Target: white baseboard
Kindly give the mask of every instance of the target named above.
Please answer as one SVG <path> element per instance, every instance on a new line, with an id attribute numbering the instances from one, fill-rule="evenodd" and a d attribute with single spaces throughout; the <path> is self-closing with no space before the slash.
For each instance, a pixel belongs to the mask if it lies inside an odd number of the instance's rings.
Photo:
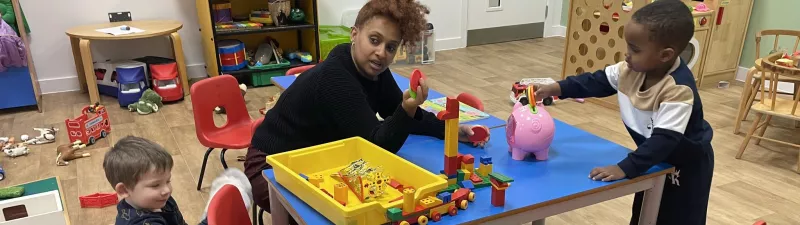
<path id="1" fill-rule="evenodd" d="M 545 33 L 544 37 L 565 37 L 566 35 L 566 26 L 556 25 L 545 31 Z"/>
<path id="2" fill-rule="evenodd" d="M 783 92 L 792 93 L 794 92 L 794 84 L 785 82 L 779 82 L 777 87 L 779 92 Z M 740 66 L 737 71 L 735 79 L 739 81 L 740 81 L 744 82 L 747 76 L 747 71 L 748 73 L 749 68 L 743 67 Z M 764 85 L 765 88 L 769 88 L 769 81 L 766 81 Z"/>
<path id="3" fill-rule="evenodd" d="M 63 92 L 76 91 L 80 90 L 79 82 L 80 82 L 77 76 L 68 76 L 70 77 L 48 78 L 39 80 L 39 83 L 42 94 L 51 94 Z M 205 64 L 192 64 L 187 66 L 188 78 L 203 78 L 208 77 L 206 73 Z"/>
<path id="4" fill-rule="evenodd" d="M 465 42 L 462 37 L 452 37 L 454 38 L 449 38 L 437 39 L 435 43 L 436 52 L 437 51 L 441 51 L 446 50 L 457 49 L 467 47 L 463 44 L 467 42 Z"/>

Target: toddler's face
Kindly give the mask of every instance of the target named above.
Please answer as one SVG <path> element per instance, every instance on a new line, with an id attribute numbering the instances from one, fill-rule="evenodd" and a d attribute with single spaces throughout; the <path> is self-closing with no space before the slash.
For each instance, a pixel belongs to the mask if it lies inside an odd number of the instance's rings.
<path id="1" fill-rule="evenodd" d="M 629 68 L 637 72 L 648 72 L 658 68 L 660 66 L 671 59 L 673 50 L 670 48 L 664 48 L 654 41 L 650 39 L 650 32 L 647 27 L 639 23 L 630 20 L 624 28 L 624 34 L 627 45 L 627 51 L 625 60 L 627 63 Z"/>
<path id="2" fill-rule="evenodd" d="M 126 187 L 127 191 L 127 197 L 123 195 L 128 203 L 140 208 L 154 210 L 163 208 L 170 196 L 172 189 L 170 180 L 171 178 L 171 170 L 167 170 L 160 173 L 152 170 L 141 177 L 136 185 L 132 188 Z"/>

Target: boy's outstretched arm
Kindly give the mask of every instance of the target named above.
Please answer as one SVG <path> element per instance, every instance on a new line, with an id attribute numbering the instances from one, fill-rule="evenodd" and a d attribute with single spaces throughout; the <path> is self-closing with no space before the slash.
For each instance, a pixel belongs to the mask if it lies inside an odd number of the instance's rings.
<path id="1" fill-rule="evenodd" d="M 682 85 L 677 85 L 665 91 L 665 95 L 660 104 L 653 122 L 652 133 L 636 150 L 628 154 L 628 156 L 617 164 L 628 178 L 634 178 L 644 173 L 653 166 L 666 160 L 669 156 L 678 146 L 682 138 L 691 116 L 693 105 L 693 92 L 689 87 Z"/>
<path id="2" fill-rule="evenodd" d="M 563 80 L 557 82 L 561 90 L 558 96 L 560 98 L 579 98 L 602 97 L 607 97 L 617 93 L 617 86 L 621 66 L 627 66 L 623 60 L 622 62 L 609 66 L 601 70 L 596 71 L 592 73 L 586 73 L 568 77 Z"/>

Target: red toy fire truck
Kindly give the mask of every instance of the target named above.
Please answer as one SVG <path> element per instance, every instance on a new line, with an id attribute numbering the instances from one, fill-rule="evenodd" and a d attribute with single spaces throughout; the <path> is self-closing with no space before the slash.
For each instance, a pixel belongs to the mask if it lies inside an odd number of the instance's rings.
<path id="1" fill-rule="evenodd" d="M 69 140 L 73 143 L 78 140 L 89 145 L 94 144 L 98 139 L 106 137 L 110 133 L 111 129 L 107 111 L 104 106 L 97 103 L 95 105 L 85 106 L 82 110 L 81 115 L 74 119 L 65 119 L 66 127 L 68 132 Z"/>

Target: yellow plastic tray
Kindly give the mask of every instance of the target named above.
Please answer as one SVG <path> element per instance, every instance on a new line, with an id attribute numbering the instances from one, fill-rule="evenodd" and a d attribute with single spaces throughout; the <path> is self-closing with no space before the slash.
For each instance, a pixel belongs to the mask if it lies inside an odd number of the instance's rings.
<path id="1" fill-rule="evenodd" d="M 362 158 L 372 166 L 381 166 L 385 174 L 405 186 L 412 186 L 416 189 L 415 200 L 434 195 L 439 191 L 447 187 L 448 181 L 368 141 L 360 137 L 354 137 L 324 144 L 273 155 L 266 157 L 267 162 L 272 165 L 277 182 L 283 186 L 335 224 L 379 224 L 388 222 L 387 209 L 393 207 L 402 208 L 402 200 L 390 202 L 402 194 L 388 186 L 383 197 L 373 201 L 361 203 L 352 191 L 348 189 L 348 204 L 344 206 L 322 191 L 321 187 L 334 195 L 333 186 L 341 178 L 334 178 L 329 175 L 334 173 L 351 162 Z M 298 174 L 302 174 L 310 177 L 318 174 L 323 175 L 324 181 L 319 189 Z"/>

